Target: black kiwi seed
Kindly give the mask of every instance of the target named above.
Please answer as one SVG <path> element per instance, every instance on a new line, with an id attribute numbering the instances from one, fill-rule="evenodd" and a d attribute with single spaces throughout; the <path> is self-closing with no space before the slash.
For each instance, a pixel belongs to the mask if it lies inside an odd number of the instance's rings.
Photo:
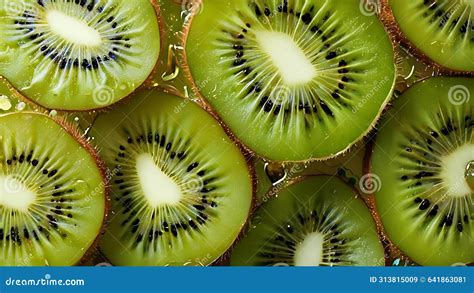
<path id="1" fill-rule="evenodd" d="M 419 208 L 421 210 L 426 210 L 430 205 L 430 201 L 426 199 L 425 199 L 421 201 Z"/>
<path id="2" fill-rule="evenodd" d="M 24 235 L 25 239 L 29 239 L 29 233 L 27 229 L 25 228 L 23 232 L 24 232 Z"/>
<path id="3" fill-rule="evenodd" d="M 432 217 L 436 216 L 436 215 L 438 211 L 438 205 L 434 205 L 433 207 L 428 214 L 428 216 Z"/>
<path id="4" fill-rule="evenodd" d="M 141 242 L 143 238 L 143 234 L 139 234 L 136 239 L 136 243 L 137 243 Z"/>
<path id="5" fill-rule="evenodd" d="M 200 163 L 196 162 L 188 166 L 187 171 L 188 172 L 190 172 L 194 169 L 200 165 L 198 164 Z"/>
<path id="6" fill-rule="evenodd" d="M 175 225 L 173 223 L 171 226 L 171 232 L 174 237 L 177 237 L 177 230 Z"/>
<path id="7" fill-rule="evenodd" d="M 198 227 L 195 222 L 191 219 L 189 219 L 188 223 L 191 228 L 195 229 L 199 228 Z"/>
<path id="8" fill-rule="evenodd" d="M 461 221 L 459 221 L 456 226 L 457 230 L 460 232 L 464 231 L 463 230 L 463 225 Z"/>
<path id="9" fill-rule="evenodd" d="M 444 218 L 442 223 L 443 223 L 447 226 L 451 226 L 453 222 L 453 215 L 451 214 L 447 214 Z"/>
<path id="10" fill-rule="evenodd" d="M 330 60 L 336 57 L 337 56 L 336 52 L 331 51 L 331 52 L 328 53 L 326 57 L 327 60 Z"/>

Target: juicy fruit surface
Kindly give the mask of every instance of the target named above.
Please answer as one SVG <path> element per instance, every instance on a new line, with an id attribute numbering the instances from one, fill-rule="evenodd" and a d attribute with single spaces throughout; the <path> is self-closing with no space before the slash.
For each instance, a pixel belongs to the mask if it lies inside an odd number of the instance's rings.
<path id="1" fill-rule="evenodd" d="M 470 162 L 474 160 L 474 140 L 473 136 L 474 122 L 474 100 L 470 97 L 474 92 L 474 81 L 463 78 L 433 78 L 412 87 L 396 102 L 392 112 L 396 118 L 387 117 L 381 126 L 372 160 L 372 172 L 380 177 L 381 189 L 376 195 L 376 201 L 379 213 L 390 239 L 416 262 L 422 265 L 449 265 L 460 262 L 467 263 L 474 261 L 473 239 L 474 227 L 472 223 L 474 217 L 472 174 L 468 175 Z"/>
<path id="2" fill-rule="evenodd" d="M 472 0 L 390 0 L 390 4 L 395 18 L 404 34 L 412 44 L 418 48 L 425 54 L 439 64 L 450 69 L 465 71 L 474 71 L 474 6 Z"/>
<path id="3" fill-rule="evenodd" d="M 105 185 L 95 159 L 68 133 L 48 117 L 35 114 L 11 114 L 0 118 L 0 264 L 4 266 L 43 266 L 48 265 L 59 266 L 72 265 L 78 262 L 95 240 L 100 231 L 105 214 Z"/>
<path id="4" fill-rule="evenodd" d="M 24 95 L 43 107 L 66 110 L 86 110 L 106 107 L 127 96 L 145 81 L 152 71 L 158 58 L 160 46 L 160 33 L 155 9 L 149 0 L 124 1 L 120 0 L 85 0 L 71 1 L 61 0 L 57 1 L 47 0 L 0 0 L 0 74 L 6 78 Z"/>
<path id="5" fill-rule="evenodd" d="M 187 38 L 186 53 L 190 71 L 199 90 L 223 120 L 243 143 L 259 155 L 274 160 L 289 160 L 296 161 L 335 156 L 344 151 L 367 132 L 380 114 L 391 93 L 395 77 L 392 46 L 383 27 L 375 16 L 360 15 L 359 1 L 279 1 L 275 0 L 257 1 L 246 0 L 230 1 L 207 1 L 192 20 Z"/>
<path id="6" fill-rule="evenodd" d="M 328 266 L 372 266 L 384 264 L 384 254 L 382 245 L 379 241 L 375 224 L 368 210 L 363 201 L 357 198 L 355 191 L 338 179 L 326 176 L 309 177 L 304 181 L 291 186 L 282 191 L 278 196 L 262 206 L 252 218 L 248 235 L 236 247 L 232 254 L 231 264 L 245 266 L 257 265 L 262 266 L 313 266 L 317 265 Z"/>
<path id="7" fill-rule="evenodd" d="M 115 265 L 205 265 L 211 263 L 226 251 L 236 238 L 246 221 L 252 198 L 252 184 L 247 163 L 239 150 L 226 135 L 221 126 L 208 114 L 192 102 L 167 94 L 154 91 L 141 93 L 130 103 L 116 108 L 113 112 L 99 117 L 91 132 L 99 146 L 103 157 L 112 171 L 112 215 L 110 224 L 101 242 L 101 250 Z"/>

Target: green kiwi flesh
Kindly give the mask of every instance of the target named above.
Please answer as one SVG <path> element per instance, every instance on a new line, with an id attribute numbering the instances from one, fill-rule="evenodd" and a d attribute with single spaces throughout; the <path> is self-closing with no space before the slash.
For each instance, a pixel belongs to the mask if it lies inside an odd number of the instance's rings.
<path id="1" fill-rule="evenodd" d="M 372 173 L 379 177 L 381 190 L 376 193 L 376 206 L 389 238 L 414 261 L 422 265 L 450 265 L 456 263 L 469 263 L 474 261 L 474 227 L 472 223 L 474 219 L 474 187 L 473 183 L 474 147 L 474 101 L 471 97 L 474 93 L 474 83 L 473 79 L 440 77 L 427 80 L 413 86 L 396 101 L 390 115 L 385 118 L 380 127 L 371 161 Z"/>
<path id="2" fill-rule="evenodd" d="M 242 143 L 258 155 L 275 161 L 301 161 L 334 157 L 344 152 L 371 129 L 391 95 L 395 78 L 393 48 L 385 29 L 375 15 L 367 16 L 360 12 L 359 1 L 319 1 L 311 0 L 297 1 L 275 0 L 225 0 L 207 2 L 197 11 L 190 24 L 186 39 L 185 49 L 189 71 L 199 92 L 207 101 Z"/>
<path id="3" fill-rule="evenodd" d="M 101 231 L 105 215 L 106 193 L 102 173 L 95 157 L 67 131 L 47 116 L 25 112 L 20 114 L 7 114 L 0 118 L 0 266 L 67 266 L 76 264 L 90 248 Z"/>
<path id="4" fill-rule="evenodd" d="M 78 0 L 74 1 L 64 0 L 0 0 L 0 73 L 16 88 L 29 99 L 46 108 L 65 110 L 88 110 L 106 107 L 126 97 L 144 82 L 152 72 L 158 59 L 160 47 L 160 34 L 156 10 L 149 0 Z"/>
<path id="5" fill-rule="evenodd" d="M 99 116 L 90 133 L 97 145 L 113 176 L 111 180 L 112 198 L 111 210 L 114 215 L 100 244 L 101 249 L 114 265 L 208 265 L 224 253 L 236 239 L 247 219 L 253 197 L 253 184 L 248 165 L 240 151 L 227 136 L 220 124 L 211 116 L 191 101 L 154 90 L 137 94 L 129 103 L 121 105 L 109 113 Z"/>
<path id="6" fill-rule="evenodd" d="M 410 43 L 420 50 L 424 54 L 438 64 L 444 67 L 452 70 L 467 71 L 474 71 L 474 2 L 470 0 L 390 0 L 389 2 L 393 15 L 401 30 Z"/>
<path id="7" fill-rule="evenodd" d="M 303 181 L 290 186 L 279 192 L 278 197 L 271 200 L 262 205 L 250 221 L 250 230 L 245 238 L 237 245 L 232 253 L 231 265 L 238 266 L 379 266 L 384 265 L 384 250 L 379 240 L 375 223 L 367 207 L 354 190 L 336 177 L 322 176 L 308 177 Z"/>

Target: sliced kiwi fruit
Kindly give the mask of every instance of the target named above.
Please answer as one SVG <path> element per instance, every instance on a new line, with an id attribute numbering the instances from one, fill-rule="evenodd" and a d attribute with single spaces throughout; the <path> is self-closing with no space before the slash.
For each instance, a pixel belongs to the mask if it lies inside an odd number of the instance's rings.
<path id="1" fill-rule="evenodd" d="M 396 29 L 401 31 L 401 35 L 408 40 L 412 47 L 442 67 L 452 70 L 474 72 L 474 2 L 471 0 L 386 0 L 389 4 L 391 11 L 387 10 L 387 14 L 391 14 L 388 19 L 393 18 L 395 25 L 399 24 Z"/>
<path id="2" fill-rule="evenodd" d="M 239 149 L 227 136 L 224 130 L 214 118 L 191 101 L 169 94 L 155 90 L 138 93 L 128 103 L 121 105 L 108 114 L 100 115 L 90 133 L 97 145 L 113 176 L 111 180 L 112 196 L 112 218 L 100 245 L 101 249 L 114 265 L 206 265 L 211 263 L 226 251 L 236 239 L 247 219 L 253 197 L 253 181 L 246 161 Z"/>
<path id="3" fill-rule="evenodd" d="M 252 218 L 248 235 L 237 245 L 232 253 L 231 264 L 237 266 L 376 266 L 384 264 L 384 250 L 379 240 L 375 223 L 367 207 L 354 190 L 336 177 L 324 176 L 313 176 L 288 187 L 280 192 L 277 198 L 270 200 L 261 207 Z"/>
<path id="4" fill-rule="evenodd" d="M 207 2 L 197 10 L 187 29 L 185 51 L 189 78 L 195 83 L 194 90 L 207 101 L 242 143 L 259 156 L 278 161 L 301 161 L 334 157 L 346 151 L 371 129 L 391 95 L 396 77 L 392 44 L 377 16 L 364 16 L 359 9 L 359 1 L 304 0 L 300 1 L 272 0 L 225 0 Z"/>
<path id="5" fill-rule="evenodd" d="M 376 192 L 376 206 L 389 238 L 414 261 L 422 265 L 449 265 L 460 262 L 469 263 L 474 261 L 474 204 L 474 101 L 471 97 L 474 93 L 474 79 L 440 77 L 430 79 L 417 84 L 404 93 L 395 103 L 391 113 L 384 119 L 380 128 L 371 161 L 372 172 L 379 180 L 380 191 Z"/>
<path id="6" fill-rule="evenodd" d="M 94 243 L 101 231 L 106 211 L 106 187 L 102 170 L 97 158 L 88 146 L 78 140 L 61 126 L 46 115 L 25 113 L 3 115 L 0 120 L 0 266 L 64 266 L 76 264 Z"/>
<path id="7" fill-rule="evenodd" d="M 157 61 L 160 49 L 160 34 L 157 15 L 156 5 L 148 0 L 137 0 L 133 1 L 115 0 L 1 0 L 0 5 L 0 73 L 25 96 L 45 108 L 67 110 L 86 110 L 104 108 L 126 97 L 144 82 L 152 72 Z"/>

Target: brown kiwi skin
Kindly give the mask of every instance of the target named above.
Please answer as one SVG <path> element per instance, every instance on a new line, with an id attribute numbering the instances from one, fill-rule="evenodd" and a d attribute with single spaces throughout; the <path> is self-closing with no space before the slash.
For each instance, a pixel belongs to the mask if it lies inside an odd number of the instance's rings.
<path id="1" fill-rule="evenodd" d="M 392 266 L 391 259 L 392 256 L 396 256 L 406 261 L 407 260 L 413 263 L 408 256 L 401 251 L 390 239 L 386 233 L 385 229 L 380 216 L 376 208 L 376 203 L 375 192 L 371 193 L 361 197 L 365 202 L 369 209 L 376 224 L 377 230 L 385 251 L 385 262 L 386 266 Z M 371 160 L 373 152 L 375 148 L 377 133 L 374 133 L 370 138 L 366 144 L 366 150 L 364 155 L 363 164 L 363 174 L 367 175 L 372 173 Z"/>
<path id="2" fill-rule="evenodd" d="M 39 115 L 49 119 L 53 121 L 58 125 L 71 137 L 76 141 L 91 155 L 95 162 L 99 170 L 100 175 L 102 178 L 102 182 L 104 185 L 104 191 L 105 205 L 104 217 L 102 223 L 101 228 L 94 241 L 90 245 L 86 251 L 83 256 L 75 265 L 79 265 L 89 258 L 95 251 L 98 245 L 98 241 L 101 236 L 105 233 L 106 224 L 109 216 L 110 204 L 110 182 L 107 180 L 105 164 L 94 147 L 85 140 L 84 135 L 81 134 L 78 129 L 65 119 L 63 118 L 53 118 L 47 115 L 41 113 L 30 111 L 25 111 L 20 113 Z M 0 117 L 17 114 L 18 113 L 8 113 L 4 115 L 0 115 Z"/>
<path id="3" fill-rule="evenodd" d="M 396 256 L 401 259 L 416 264 L 407 255 L 394 244 L 388 236 L 376 207 L 376 190 L 375 192 L 361 196 L 369 209 L 375 222 L 379 236 L 384 248 L 386 260 L 385 261 L 386 266 L 392 266 L 391 257 Z M 362 174 L 367 175 L 372 174 L 372 168 L 371 161 L 373 153 L 375 149 L 380 122 L 380 118 L 374 129 L 366 136 L 365 145 L 365 153 L 363 159 Z M 389 103 L 386 107 L 381 117 L 384 117 L 386 113 L 390 111 L 393 107 L 392 103 Z M 419 79 L 417 82 L 418 83 L 431 78 L 430 76 Z M 440 76 L 440 72 L 437 72 L 436 76 Z M 393 41 L 393 35 L 391 35 Z"/>
<path id="4" fill-rule="evenodd" d="M 85 253 L 81 259 L 75 265 L 80 265 L 83 263 L 93 255 L 97 249 L 100 237 L 105 234 L 106 229 L 109 219 L 110 215 L 109 214 L 111 202 L 110 201 L 110 177 L 109 181 L 106 173 L 107 168 L 105 163 L 100 157 L 97 149 L 89 143 L 86 140 L 83 134 L 74 126 L 64 118 L 57 118 L 53 119 L 46 115 L 40 114 L 51 119 L 59 125 L 89 153 L 94 159 L 99 170 L 101 176 L 103 180 L 104 188 L 105 206 L 104 217 L 102 223 L 101 228 L 95 239 Z"/>
<path id="5" fill-rule="evenodd" d="M 474 76 L 474 71 L 466 71 L 454 70 L 443 66 L 437 63 L 425 54 L 411 42 L 408 39 L 403 33 L 398 23 L 395 18 L 391 8 L 390 9 L 389 0 L 379 0 L 381 4 L 381 10 L 380 17 L 381 21 L 385 24 L 387 30 L 393 43 L 398 43 L 402 45 L 408 49 L 414 56 L 423 61 L 427 66 L 432 67 L 436 71 L 444 75 L 453 76 L 463 76 L 470 77 Z"/>
<path id="6" fill-rule="evenodd" d="M 365 132 L 361 134 L 359 138 L 355 140 L 352 144 L 348 146 L 343 150 L 334 155 L 321 158 L 314 158 L 306 160 L 294 161 L 275 161 L 264 158 L 252 151 L 248 146 L 241 142 L 223 121 L 223 120 L 217 112 L 204 97 L 201 93 L 199 88 L 196 83 L 190 69 L 185 48 L 186 46 L 188 34 L 195 15 L 191 15 L 188 22 L 184 24 L 181 34 L 180 46 L 184 47 L 178 54 L 177 62 L 181 69 L 183 70 L 184 76 L 190 85 L 193 92 L 197 98 L 197 103 L 217 120 L 222 126 L 231 138 L 238 144 L 245 154 L 248 154 L 252 157 L 263 159 L 273 162 L 282 163 L 288 162 L 297 163 L 308 163 L 325 161 L 341 157 L 350 152 L 359 144 L 364 142 L 365 138 L 370 136 L 376 126 L 382 117 L 386 107 L 389 105 L 391 99 L 388 98 L 392 96 L 396 85 L 396 78 L 393 82 L 392 91 L 387 95 L 387 100 L 381 107 L 376 119 L 372 123 L 369 129 Z M 195 4 L 198 11 L 201 4 L 202 6 L 204 0 L 173 0 L 176 3 L 182 3 L 186 1 L 186 3 Z M 396 53 L 395 48 L 396 44 L 393 40 L 390 33 L 384 25 L 384 28 L 391 40 L 394 62 L 396 62 Z M 382 26 L 385 24 L 379 19 Z M 398 76 L 397 71 L 394 76 Z"/>
<path id="7" fill-rule="evenodd" d="M 226 266 L 230 265 L 230 259 L 232 252 L 237 244 L 244 238 L 247 233 L 248 228 L 250 223 L 250 220 L 258 207 L 257 202 L 256 194 L 257 188 L 257 178 L 255 168 L 251 163 L 247 156 L 244 155 L 246 159 L 250 171 L 252 183 L 252 200 L 249 213 L 246 220 L 239 233 L 237 237 L 227 251 L 210 265 L 215 266 Z"/>
<path id="8" fill-rule="evenodd" d="M 24 95 L 17 89 L 11 86 L 11 82 L 1 75 L 0 78 L 8 82 L 14 91 L 22 100 L 31 104 L 38 108 L 46 110 L 55 110 L 60 111 L 64 113 L 101 113 L 110 111 L 115 104 L 119 104 L 124 103 L 129 99 L 136 93 L 143 89 L 151 88 L 154 81 L 154 76 L 157 70 L 160 65 L 163 52 L 165 37 L 166 31 L 164 27 L 165 22 L 162 16 L 161 9 L 157 1 L 158 0 L 148 0 L 154 8 L 156 16 L 158 21 L 158 25 L 160 34 L 160 44 L 158 60 L 155 64 L 153 69 L 143 83 L 127 96 L 122 99 L 111 105 L 100 108 L 94 109 L 68 110 L 63 109 L 59 108 L 47 108 L 40 105 L 36 102 L 30 99 Z"/>

